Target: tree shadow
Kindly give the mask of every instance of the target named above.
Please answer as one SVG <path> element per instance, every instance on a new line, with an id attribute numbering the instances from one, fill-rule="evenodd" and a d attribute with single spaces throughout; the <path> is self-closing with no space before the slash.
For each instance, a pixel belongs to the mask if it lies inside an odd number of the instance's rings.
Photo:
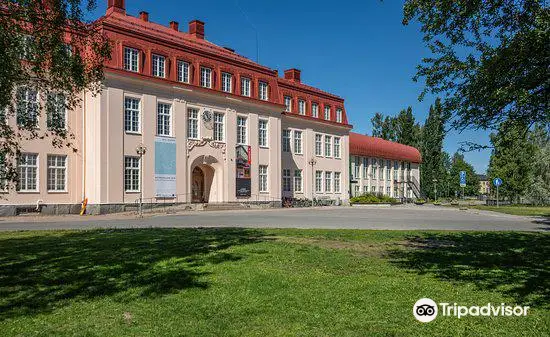
<path id="1" fill-rule="evenodd" d="M 121 301 L 126 301 L 134 297 L 160 296 L 187 288 L 208 288 L 208 283 L 200 279 L 206 275 L 201 266 L 239 260 L 244 257 L 224 250 L 233 246 L 251 244 L 266 240 L 258 230 L 231 228 L 215 229 L 155 229 L 99 230 L 76 232 L 25 233 L 0 240 L 0 320 L 21 315 L 31 315 L 52 310 L 74 300 L 83 300 L 111 296 Z"/>
<path id="2" fill-rule="evenodd" d="M 496 291 L 511 297 L 520 305 L 541 306 L 545 307 L 550 305 L 550 235 L 541 233 L 495 233 L 485 232 L 483 233 L 427 233 L 416 236 L 407 237 L 404 247 L 394 249 L 389 252 L 390 261 L 394 264 L 420 274 L 432 274 L 444 281 L 474 283 L 479 289 Z"/>

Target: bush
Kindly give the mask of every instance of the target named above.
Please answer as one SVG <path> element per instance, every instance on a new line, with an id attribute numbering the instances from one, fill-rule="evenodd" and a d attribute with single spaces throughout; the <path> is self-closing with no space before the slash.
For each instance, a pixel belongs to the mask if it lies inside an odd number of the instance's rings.
<path id="1" fill-rule="evenodd" d="M 397 200 L 388 196 L 387 196 L 380 194 L 367 193 L 360 196 L 353 197 L 349 200 L 353 204 L 367 204 L 388 203 L 397 203 Z"/>

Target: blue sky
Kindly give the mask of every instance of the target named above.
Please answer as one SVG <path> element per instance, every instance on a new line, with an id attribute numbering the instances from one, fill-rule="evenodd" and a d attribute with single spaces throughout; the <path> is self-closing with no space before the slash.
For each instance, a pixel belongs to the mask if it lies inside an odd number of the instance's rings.
<path id="1" fill-rule="evenodd" d="M 367 0 L 362 2 L 346 0 L 334 1 L 298 1 L 280 0 L 276 2 L 241 0 L 196 1 L 176 0 L 149 1 L 145 0 L 126 0 L 127 13 L 136 17 L 141 10 L 149 12 L 151 21 L 168 25 L 171 20 L 179 21 L 181 30 L 187 31 L 187 22 L 196 19 L 204 20 L 206 39 L 221 46 L 228 46 L 250 59 L 256 60 L 256 30 L 259 37 L 260 63 L 280 71 L 294 67 L 302 69 L 302 82 L 344 97 L 348 118 L 355 132 L 371 134 L 371 117 L 377 112 L 393 115 L 410 105 L 417 120 L 424 121 L 434 97 L 427 96 L 422 103 L 417 98 L 424 84 L 412 82 L 416 64 L 429 53 L 424 46 L 418 24 L 403 26 L 401 22 L 403 2 L 392 0 L 383 1 Z M 453 154 L 459 147 L 461 141 L 473 141 L 484 145 L 488 144 L 488 131 L 468 131 L 463 133 L 451 132 L 445 139 L 445 150 Z M 490 151 L 465 153 L 465 157 L 474 167 L 478 173 L 484 173 L 487 168 Z M 96 18 L 105 13 L 107 0 L 98 0 L 98 7 L 89 17 Z"/>

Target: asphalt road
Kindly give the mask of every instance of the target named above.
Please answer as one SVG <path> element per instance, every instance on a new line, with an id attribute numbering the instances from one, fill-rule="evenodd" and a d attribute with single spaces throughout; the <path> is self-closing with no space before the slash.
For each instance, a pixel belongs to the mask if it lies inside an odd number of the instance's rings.
<path id="1" fill-rule="evenodd" d="M 79 217 L 75 216 L 55 217 L 21 217 L 0 219 L 0 230 L 42 230 L 65 229 L 118 228 L 168 227 L 224 227 L 285 228 L 356 229 L 415 230 L 470 230 L 493 231 L 550 231 L 550 223 L 539 218 L 514 216 L 492 212 L 472 210 L 462 211 L 457 209 L 424 205 L 423 207 L 397 206 L 386 208 L 329 207 L 325 208 L 248 210 L 197 212 L 191 212 L 169 215 L 163 214 L 147 215 L 143 218 L 138 218 L 134 215 L 116 215 Z"/>

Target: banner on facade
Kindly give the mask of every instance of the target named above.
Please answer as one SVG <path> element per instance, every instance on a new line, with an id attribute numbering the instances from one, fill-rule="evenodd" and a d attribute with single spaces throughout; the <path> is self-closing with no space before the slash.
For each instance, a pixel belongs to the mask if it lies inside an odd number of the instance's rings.
<path id="1" fill-rule="evenodd" d="M 251 147 L 249 146 L 238 145 L 236 148 L 236 197 L 251 197 L 251 176 L 250 172 L 251 158 Z"/>
<path id="2" fill-rule="evenodd" d="M 156 197 L 175 197 L 177 192 L 176 191 L 176 143 L 174 138 L 156 137 L 155 140 L 155 173 Z"/>

